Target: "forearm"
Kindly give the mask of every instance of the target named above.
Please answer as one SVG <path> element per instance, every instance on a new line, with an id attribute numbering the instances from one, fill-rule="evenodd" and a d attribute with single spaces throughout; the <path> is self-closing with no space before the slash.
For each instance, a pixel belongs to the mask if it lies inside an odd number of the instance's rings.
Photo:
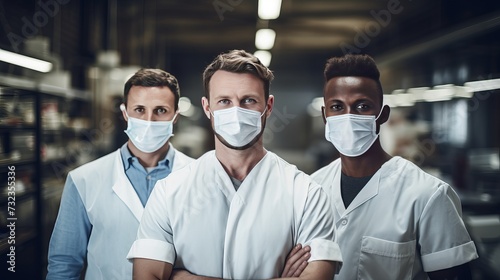
<path id="1" fill-rule="evenodd" d="M 133 280 L 167 280 L 171 279 L 172 269 L 172 264 L 166 262 L 149 259 L 139 258 L 135 258 L 133 261 Z"/>
<path id="2" fill-rule="evenodd" d="M 72 180 L 68 178 L 62 195 L 60 208 L 50 241 L 48 256 L 47 279 L 74 279 L 76 280 L 80 278 L 86 256 L 88 239 L 91 230 L 91 226 L 84 205 Z"/>
<path id="3" fill-rule="evenodd" d="M 303 280 L 331 280 L 334 276 L 337 269 L 338 263 L 330 261 L 311 261 L 308 265 L 300 275 L 299 277 L 275 278 L 275 280 L 298 280 L 296 279 Z"/>
<path id="4" fill-rule="evenodd" d="M 185 270 L 174 270 L 172 273 L 172 275 L 171 280 L 222 280 L 222 278 L 215 278 L 203 276 L 194 275 L 189 272 Z"/>

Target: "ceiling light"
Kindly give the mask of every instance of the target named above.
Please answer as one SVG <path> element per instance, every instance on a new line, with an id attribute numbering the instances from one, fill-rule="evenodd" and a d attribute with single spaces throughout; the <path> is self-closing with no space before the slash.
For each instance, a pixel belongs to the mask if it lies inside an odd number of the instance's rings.
<path id="1" fill-rule="evenodd" d="M 479 81 L 467 82 L 463 85 L 470 88 L 474 91 L 476 92 L 480 91 L 484 91 L 498 89 L 500 88 L 500 79 L 493 79 L 489 80 L 483 80 Z"/>
<path id="2" fill-rule="evenodd" d="M 455 93 L 455 90 L 453 85 L 441 85 L 437 86 L 434 86 L 433 89 L 427 90 L 425 91 L 423 95 L 423 99 L 428 102 L 432 102 L 443 101 L 451 100 Z"/>
<path id="3" fill-rule="evenodd" d="M 257 49 L 265 50 L 269 50 L 273 48 L 275 40 L 276 34 L 275 30 L 269 29 L 261 29 L 256 32 L 255 43 L 255 45 Z"/>
<path id="4" fill-rule="evenodd" d="M 42 60 L 30 57 L 12 52 L 0 49 L 0 60 L 5 62 L 23 67 L 37 71 L 45 73 L 50 72 L 53 66 L 52 63 Z"/>
<path id="5" fill-rule="evenodd" d="M 424 101 L 424 96 L 426 91 L 431 89 L 428 87 L 416 87 L 414 88 L 409 88 L 407 91 L 408 94 L 411 94 L 414 101 Z"/>
<path id="6" fill-rule="evenodd" d="M 194 107 L 191 102 L 191 100 L 187 97 L 180 97 L 179 101 L 178 108 L 180 114 L 187 117 L 191 117 L 194 115 L 195 111 Z"/>
<path id="7" fill-rule="evenodd" d="M 270 20 L 278 18 L 280 14 L 281 4 L 282 0 L 259 0 L 258 5 L 258 15 L 260 19 L 266 20 Z"/>
<path id="8" fill-rule="evenodd" d="M 472 98 L 474 94 L 474 90 L 472 88 L 468 87 L 455 86 L 455 92 L 454 97 L 463 98 Z"/>
<path id="9" fill-rule="evenodd" d="M 390 107 L 407 107 L 412 106 L 415 104 L 415 100 L 413 94 L 407 93 L 405 90 L 401 89 L 396 89 L 398 90 L 394 90 L 391 94 L 384 94 L 383 97 L 383 103 L 389 106 Z"/>
<path id="10" fill-rule="evenodd" d="M 261 62 L 261 63 L 267 67 L 270 65 L 272 55 L 271 54 L 269 51 L 261 50 L 259 50 L 254 53 L 254 54 Z"/>

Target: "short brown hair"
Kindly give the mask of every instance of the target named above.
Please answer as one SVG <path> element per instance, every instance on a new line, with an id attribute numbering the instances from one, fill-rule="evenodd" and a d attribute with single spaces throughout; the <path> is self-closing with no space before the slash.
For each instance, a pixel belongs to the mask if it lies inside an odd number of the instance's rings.
<path id="1" fill-rule="evenodd" d="M 175 97 L 175 110 L 178 111 L 178 105 L 180 97 L 180 90 L 178 82 L 175 76 L 163 70 L 159 69 L 149 69 L 143 68 L 138 71 L 130 78 L 126 81 L 124 88 L 124 103 L 127 104 L 127 100 L 129 92 L 132 86 L 153 87 L 161 87 L 165 86 L 169 88 L 173 93 Z"/>
<path id="2" fill-rule="evenodd" d="M 232 50 L 228 52 L 220 54 L 207 66 L 203 73 L 203 81 L 205 97 L 209 99 L 209 82 L 216 71 L 221 70 L 236 73 L 249 73 L 261 79 L 264 83 L 264 87 L 265 99 L 268 100 L 270 89 L 270 84 L 274 77 L 272 71 L 262 64 L 260 60 L 255 56 L 243 50 Z"/>

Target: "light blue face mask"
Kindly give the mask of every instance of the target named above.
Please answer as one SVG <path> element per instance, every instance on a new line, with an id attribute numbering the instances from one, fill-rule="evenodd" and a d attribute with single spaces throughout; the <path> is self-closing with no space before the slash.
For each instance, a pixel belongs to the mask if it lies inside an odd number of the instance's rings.
<path id="1" fill-rule="evenodd" d="M 148 121 L 130 117 L 124 109 L 124 107 L 119 107 L 124 111 L 128 118 L 127 125 L 127 130 L 124 131 L 137 149 L 145 153 L 151 153 L 156 151 L 165 145 L 171 136 L 173 136 L 173 119 L 174 121 L 178 113 L 176 113 L 171 121 Z"/>

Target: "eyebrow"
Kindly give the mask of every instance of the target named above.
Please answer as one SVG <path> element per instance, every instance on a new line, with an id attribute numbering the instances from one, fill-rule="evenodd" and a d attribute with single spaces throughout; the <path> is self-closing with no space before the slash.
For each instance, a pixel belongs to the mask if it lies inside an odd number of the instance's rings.
<path id="1" fill-rule="evenodd" d="M 237 99 L 241 100 L 249 98 L 258 99 L 260 98 L 260 94 L 256 92 L 249 92 L 251 93 L 246 93 Z M 233 96 L 228 96 L 230 95 L 222 94 L 224 95 L 217 96 L 213 96 L 213 98 L 217 100 L 226 99 L 230 99 L 234 98 L 234 94 Z"/>
<path id="2" fill-rule="evenodd" d="M 355 101 L 356 103 L 365 102 L 371 102 L 376 103 L 376 101 L 372 99 L 364 98 L 360 98 L 362 99 L 359 99 Z"/>

